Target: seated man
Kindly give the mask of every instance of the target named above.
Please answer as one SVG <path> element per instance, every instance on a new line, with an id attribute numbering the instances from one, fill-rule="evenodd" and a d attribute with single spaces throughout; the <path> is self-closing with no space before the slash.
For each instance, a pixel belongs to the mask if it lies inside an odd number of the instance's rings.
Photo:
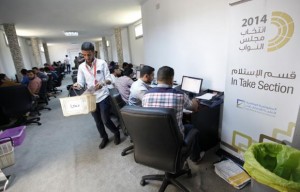
<path id="1" fill-rule="evenodd" d="M 38 77 L 35 74 L 32 70 L 28 70 L 27 73 L 27 77 L 28 75 L 29 81 L 28 88 L 31 94 L 34 96 L 38 97 L 39 92 L 42 84 L 42 80 Z"/>
<path id="2" fill-rule="evenodd" d="M 22 76 L 21 84 L 24 85 L 28 86 L 29 82 L 29 80 L 27 76 L 27 70 L 25 69 L 23 69 L 19 72 L 21 72 Z"/>
<path id="3" fill-rule="evenodd" d="M 115 87 L 116 80 L 120 77 L 121 73 L 121 70 L 120 70 L 118 65 L 116 65 L 112 66 L 109 70 L 110 70 L 111 84 L 109 85 L 107 85 L 109 89 L 111 89 Z"/>
<path id="4" fill-rule="evenodd" d="M 146 66 L 146 65 L 141 69 L 140 73 L 140 77 L 136 77 L 139 79 L 136 81 L 131 85 L 129 98 L 128 103 L 129 105 L 142 106 L 142 99 L 145 93 L 151 88 L 150 85 L 152 81 L 154 78 L 154 71 L 155 69 L 149 66 Z"/>
<path id="5" fill-rule="evenodd" d="M 46 80 L 48 80 L 48 76 L 44 73 L 40 71 L 37 67 L 33 67 L 32 69 L 36 75 L 38 77 L 42 80 L 48 81 Z"/>
<path id="6" fill-rule="evenodd" d="M 127 103 L 128 103 L 129 93 L 130 95 L 130 89 L 133 82 L 132 78 L 131 80 L 133 74 L 133 70 L 130 68 L 126 68 L 124 71 L 124 76 L 120 77 L 116 80 L 115 85 L 119 92 L 123 100 Z"/>
<path id="7" fill-rule="evenodd" d="M 185 142 L 192 141 L 192 151 L 190 156 L 191 160 L 197 164 L 202 158 L 204 156 L 204 152 L 201 152 L 199 137 L 199 132 L 190 125 L 183 125 L 182 121 L 183 113 L 183 108 L 194 111 L 197 111 L 199 107 L 198 101 L 196 99 L 190 100 L 186 94 L 178 90 L 172 89 L 174 75 L 174 71 L 171 67 L 163 66 L 158 70 L 157 75 L 157 79 L 158 83 L 157 87 L 150 89 L 144 96 L 142 100 L 142 107 L 173 108 L 176 112 L 176 116 L 178 124 L 179 129 L 183 136 Z M 194 138 L 190 138 L 189 133 L 197 131 L 197 133 Z"/>
<path id="8" fill-rule="evenodd" d="M 52 71 L 51 71 L 49 67 L 45 67 L 44 70 L 44 71 L 53 78 L 51 79 L 55 81 L 56 80 L 58 80 L 58 76 L 56 72 Z"/>

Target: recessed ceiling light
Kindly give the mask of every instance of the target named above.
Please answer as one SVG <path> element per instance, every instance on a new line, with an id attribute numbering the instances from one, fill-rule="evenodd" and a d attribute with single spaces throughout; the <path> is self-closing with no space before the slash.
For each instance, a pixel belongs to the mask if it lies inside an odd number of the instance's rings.
<path id="1" fill-rule="evenodd" d="M 67 36 L 78 36 L 78 32 L 74 31 L 64 31 L 64 35 Z"/>

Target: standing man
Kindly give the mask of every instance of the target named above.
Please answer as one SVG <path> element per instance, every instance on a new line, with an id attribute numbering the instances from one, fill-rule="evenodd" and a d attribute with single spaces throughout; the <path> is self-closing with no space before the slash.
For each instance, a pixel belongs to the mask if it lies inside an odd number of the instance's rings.
<path id="1" fill-rule="evenodd" d="M 154 73 L 155 69 L 152 67 L 145 65 L 140 71 L 140 77 L 136 77 L 139 79 L 138 80 L 134 82 L 131 86 L 129 98 L 128 103 L 129 105 L 142 106 L 142 99 L 146 92 L 151 88 L 150 85 L 154 78 Z"/>
<path id="2" fill-rule="evenodd" d="M 74 62 L 76 70 L 77 69 L 78 69 L 79 64 L 79 60 L 77 56 L 75 56 Z"/>
<path id="3" fill-rule="evenodd" d="M 107 144 L 109 140 L 104 125 L 114 134 L 114 142 L 117 146 L 120 142 L 120 133 L 118 129 L 111 120 L 109 114 L 110 116 L 111 101 L 110 103 L 109 91 L 105 84 L 111 84 L 110 74 L 107 65 L 107 63 L 103 60 L 95 58 L 94 53 L 94 45 L 90 42 L 84 42 L 81 47 L 82 52 L 85 62 L 79 65 L 77 77 L 77 83 L 74 84 L 74 87 L 77 88 L 83 87 L 87 84 L 87 88 L 91 88 L 95 90 L 94 95 L 96 95 L 96 111 L 91 113 L 96 123 L 96 125 L 102 139 L 102 141 L 99 146 L 100 149 L 104 148 Z"/>
<path id="4" fill-rule="evenodd" d="M 69 74 L 71 72 L 71 68 L 70 59 L 69 60 L 68 55 L 65 55 L 65 57 L 64 62 L 67 67 L 67 73 Z"/>
<path id="5" fill-rule="evenodd" d="M 142 100 L 142 107 L 172 108 L 176 111 L 176 117 L 180 131 L 184 139 L 187 144 L 190 140 L 192 143 L 192 151 L 190 157 L 192 161 L 198 164 L 203 157 L 205 152 L 201 150 L 199 134 L 198 130 L 192 127 L 192 125 L 183 125 L 182 121 L 183 113 L 183 108 L 194 111 L 197 111 L 199 107 L 198 101 L 196 99 L 190 100 L 186 94 L 180 91 L 176 90 L 172 88 L 174 76 L 174 72 L 173 68 L 167 66 L 163 66 L 158 70 L 157 75 L 157 79 L 158 83 L 157 87 L 150 89 L 144 96 Z M 196 132 L 195 137 L 191 138 L 190 133 Z"/>

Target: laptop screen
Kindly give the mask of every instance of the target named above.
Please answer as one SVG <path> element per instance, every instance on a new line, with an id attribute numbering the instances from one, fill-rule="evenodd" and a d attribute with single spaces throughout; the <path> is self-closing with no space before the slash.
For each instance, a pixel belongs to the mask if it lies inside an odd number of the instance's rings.
<path id="1" fill-rule="evenodd" d="M 183 76 L 182 79 L 181 90 L 186 91 L 192 93 L 199 94 L 201 90 L 202 84 L 203 79 L 199 78 L 191 77 L 187 76 Z"/>

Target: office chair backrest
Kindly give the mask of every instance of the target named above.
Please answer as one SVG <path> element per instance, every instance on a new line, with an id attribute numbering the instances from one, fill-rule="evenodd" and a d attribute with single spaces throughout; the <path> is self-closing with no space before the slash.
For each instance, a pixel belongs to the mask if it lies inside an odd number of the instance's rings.
<path id="1" fill-rule="evenodd" d="M 16 116 L 23 115 L 29 111 L 30 111 L 32 104 L 32 100 L 33 102 L 32 96 L 29 91 L 27 87 L 23 85 L 16 85 L 18 86 L 2 87 L 0 89 L 0 105 L 3 113 L 8 116 L 11 117 Z"/>
<path id="2" fill-rule="evenodd" d="M 47 80 L 42 80 L 42 84 L 39 92 L 39 98 L 40 96 L 39 100 L 47 104 L 48 104 L 47 89 Z"/>
<path id="3" fill-rule="evenodd" d="M 121 108 L 123 108 L 126 104 L 126 102 L 124 101 L 116 88 L 114 88 L 110 90 L 110 94 L 112 101 L 113 108 L 115 115 L 117 115 L 119 122 L 124 134 L 127 135 L 128 135 L 128 132 L 124 123 L 122 116 L 120 112 Z"/>
<path id="4" fill-rule="evenodd" d="M 64 75 L 60 74 L 59 73 L 58 78 L 55 82 L 54 88 L 55 87 L 60 87 L 62 84 L 63 76 Z"/>
<path id="5" fill-rule="evenodd" d="M 121 109 L 121 113 L 126 127 L 133 141 L 134 147 L 134 154 L 136 162 L 144 165 L 171 173 L 175 173 L 178 169 L 183 168 L 178 166 L 181 162 L 181 149 L 183 145 L 183 138 L 179 130 L 176 119 L 174 110 L 165 108 L 146 108 L 134 106 L 126 106 Z"/>

